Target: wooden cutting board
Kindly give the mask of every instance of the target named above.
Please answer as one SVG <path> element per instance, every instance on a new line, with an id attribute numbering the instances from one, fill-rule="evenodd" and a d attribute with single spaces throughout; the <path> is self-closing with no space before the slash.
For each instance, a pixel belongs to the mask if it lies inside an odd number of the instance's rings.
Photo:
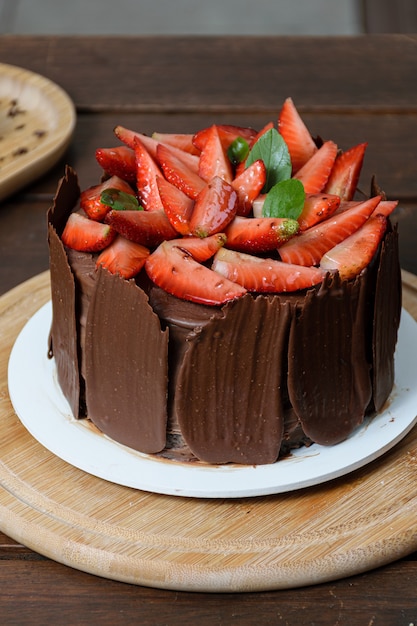
<path id="1" fill-rule="evenodd" d="M 320 486 L 281 495 L 242 499 L 195 499 L 152 494 L 113 484 L 87 474 L 69 465 L 46 450 L 26 431 L 15 414 L 8 396 L 7 377 L 8 357 L 16 337 L 28 319 L 50 298 L 49 273 L 43 273 L 0 297 L 0 529 L 9 536 L 48 557 L 83 571 L 120 581 L 167 589 L 214 592 L 254 591 L 304 586 L 357 574 L 395 560 L 417 550 L 417 428 L 413 429 L 402 442 L 381 458 L 345 477 Z M 417 318 L 417 277 L 404 272 L 404 307 Z"/>

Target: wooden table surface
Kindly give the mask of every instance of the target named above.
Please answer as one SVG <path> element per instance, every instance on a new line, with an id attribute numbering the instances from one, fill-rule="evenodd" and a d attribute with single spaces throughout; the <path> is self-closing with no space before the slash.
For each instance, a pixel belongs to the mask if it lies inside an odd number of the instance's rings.
<path id="1" fill-rule="evenodd" d="M 101 171 L 94 161 L 95 148 L 116 145 L 112 130 L 117 123 L 150 134 L 155 130 L 169 132 L 191 132 L 217 121 L 259 127 L 276 118 L 283 100 L 291 95 L 313 134 L 335 140 L 343 149 L 363 141 L 369 141 L 362 180 L 367 181 L 374 173 L 389 197 L 401 201 L 394 217 L 399 222 L 402 268 L 417 275 L 417 164 L 417 35 L 375 35 L 362 37 L 269 37 L 161 38 L 53 37 L 1 36 L 0 41 L 0 62 L 20 66 L 46 76 L 64 88 L 77 106 L 77 121 L 74 138 L 65 156 L 42 178 L 0 204 L 0 295 L 48 268 L 45 215 L 66 162 L 78 171 L 82 187 L 97 183 Z M 208 594 L 168 591 L 137 586 L 100 578 L 57 563 L 28 549 L 0 532 L 0 622 L 6 624 L 95 624 L 140 623 L 144 625 L 163 624 L 334 624 L 417 624 L 417 553 L 365 574 L 305 588 L 256 593 Z"/>

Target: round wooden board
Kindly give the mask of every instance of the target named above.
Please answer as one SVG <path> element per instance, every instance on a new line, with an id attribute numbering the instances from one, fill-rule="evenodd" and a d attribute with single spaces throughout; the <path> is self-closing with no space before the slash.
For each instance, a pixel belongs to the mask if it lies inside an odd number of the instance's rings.
<path id="1" fill-rule="evenodd" d="M 15 414 L 8 395 L 7 376 L 8 358 L 15 339 L 26 322 L 50 297 L 49 275 L 46 271 L 0 297 L 0 411 L 1 419 L 0 458 L 0 527 L 3 532 L 34 550 L 57 561 L 89 573 L 124 582 L 175 590 L 213 592 L 243 592 L 305 586 L 357 574 L 393 561 L 417 549 L 417 493 L 415 487 L 417 467 L 417 428 L 413 429 L 393 450 L 364 468 L 344 477 L 316 487 L 281 495 L 242 499 L 199 499 L 157 495 L 119 486 L 89 475 L 69 465 L 46 450 L 24 428 Z M 417 318 L 417 278 L 404 272 L 404 306 Z"/>

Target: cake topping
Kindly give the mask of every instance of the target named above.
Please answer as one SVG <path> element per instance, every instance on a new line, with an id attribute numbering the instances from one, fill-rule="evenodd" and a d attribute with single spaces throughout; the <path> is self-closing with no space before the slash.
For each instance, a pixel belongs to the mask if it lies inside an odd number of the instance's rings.
<path id="1" fill-rule="evenodd" d="M 193 134 L 154 133 L 151 137 L 120 125 L 115 128 L 115 135 L 124 145 L 113 148 L 98 148 L 96 157 L 108 177 L 105 181 L 82 192 L 78 210 L 69 219 L 62 238 L 65 245 L 80 250 L 97 252 L 109 247 L 107 255 L 102 252 L 96 263 L 128 279 L 144 272 L 157 285 L 180 298 L 216 306 L 255 290 L 260 293 L 275 293 L 302 290 L 322 282 L 326 273 L 338 272 L 345 279 L 353 278 L 368 265 L 386 232 L 386 218 L 395 207 L 395 202 L 388 203 L 381 193 L 367 199 L 354 200 L 367 144 L 363 142 L 343 152 L 332 140 L 313 139 L 291 99 L 287 98 L 283 104 L 276 124 L 269 122 L 260 131 L 231 125 L 212 125 Z M 199 245 L 188 245 L 191 240 L 202 240 L 221 234 L 209 256 L 199 259 Z"/>

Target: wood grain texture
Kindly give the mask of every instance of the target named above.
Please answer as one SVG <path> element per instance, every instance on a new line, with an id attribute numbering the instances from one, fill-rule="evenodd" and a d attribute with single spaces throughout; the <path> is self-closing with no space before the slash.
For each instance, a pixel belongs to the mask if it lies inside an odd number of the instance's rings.
<path id="1" fill-rule="evenodd" d="M 0 362 L 0 406 L 2 436 L 0 442 L 0 528 L 7 535 L 48 557 L 83 571 L 115 580 L 160 588 L 186 591 L 235 592 L 290 588 L 328 581 L 360 573 L 403 557 L 417 548 L 417 495 L 414 488 L 417 465 L 417 433 L 415 429 L 387 455 L 349 476 L 315 488 L 283 495 L 235 500 L 205 500 L 169 497 L 137 491 L 102 481 L 70 466 L 47 451 L 28 434 L 15 415 L 7 394 L 7 358 L 15 338 L 27 320 L 49 297 L 49 274 L 44 273 L 19 286 L 0 298 L 1 357 Z M 417 318 L 416 276 L 404 274 L 404 305 Z"/>

